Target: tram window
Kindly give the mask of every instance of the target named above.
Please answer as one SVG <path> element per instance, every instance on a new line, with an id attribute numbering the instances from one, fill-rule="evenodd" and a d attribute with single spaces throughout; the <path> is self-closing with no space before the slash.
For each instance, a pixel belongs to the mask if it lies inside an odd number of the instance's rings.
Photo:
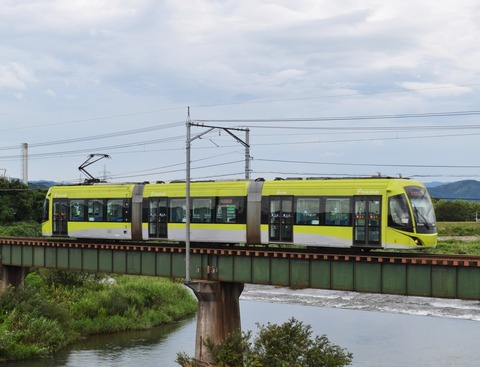
<path id="1" fill-rule="evenodd" d="M 69 220 L 72 221 L 85 221 L 85 201 L 83 200 L 70 200 L 69 205 L 70 209 L 69 210 L 70 217 Z"/>
<path id="2" fill-rule="evenodd" d="M 262 197 L 261 202 L 261 224 L 267 224 L 269 223 L 270 213 L 270 199 L 267 195 L 267 197 Z"/>
<path id="3" fill-rule="evenodd" d="M 320 225 L 320 198 L 296 198 L 295 209 L 295 224 L 300 225 Z"/>
<path id="4" fill-rule="evenodd" d="M 93 199 L 89 200 L 88 200 L 87 206 L 88 214 L 88 221 L 102 221 L 104 220 L 104 216 L 103 211 L 104 205 L 103 200 Z"/>
<path id="5" fill-rule="evenodd" d="M 192 202 L 192 222 L 205 223 L 212 223 L 213 201 L 211 198 L 194 198 Z"/>
<path id="6" fill-rule="evenodd" d="M 413 230 L 412 225 L 412 221 L 406 197 L 402 194 L 389 197 L 388 216 L 388 226 L 401 229 L 411 231 Z"/>
<path id="7" fill-rule="evenodd" d="M 123 221 L 124 213 L 124 201 L 121 199 L 108 199 L 107 202 L 107 221 L 112 222 L 119 222 Z"/>
<path id="8" fill-rule="evenodd" d="M 187 222 L 186 221 L 186 199 L 182 198 L 184 199 L 171 199 L 169 202 L 169 214 L 170 222 L 177 223 Z"/>
<path id="9" fill-rule="evenodd" d="M 325 225 L 346 226 L 351 226 L 351 207 L 350 198 L 326 198 L 325 205 Z"/>
<path id="10" fill-rule="evenodd" d="M 244 198 L 235 197 L 227 198 L 223 197 L 218 199 L 216 210 L 216 223 L 245 223 Z"/>

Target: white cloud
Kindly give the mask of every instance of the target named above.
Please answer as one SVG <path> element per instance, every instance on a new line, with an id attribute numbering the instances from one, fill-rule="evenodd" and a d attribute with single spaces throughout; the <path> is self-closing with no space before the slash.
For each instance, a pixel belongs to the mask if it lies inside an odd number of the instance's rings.
<path id="1" fill-rule="evenodd" d="M 51 97 L 56 97 L 57 95 L 53 90 L 49 89 L 48 88 L 45 92 L 45 94 Z"/>
<path id="2" fill-rule="evenodd" d="M 15 62 L 11 62 L 6 64 L 0 64 L 0 88 L 16 90 L 25 90 L 28 84 L 36 81 L 34 74 L 30 71 L 25 66 Z"/>
<path id="3" fill-rule="evenodd" d="M 472 93 L 473 91 L 472 86 L 458 86 L 450 84 L 440 83 L 416 82 L 404 82 L 399 84 L 400 86 L 406 89 L 417 92 L 419 94 L 431 97 L 446 96 L 459 96 Z"/>

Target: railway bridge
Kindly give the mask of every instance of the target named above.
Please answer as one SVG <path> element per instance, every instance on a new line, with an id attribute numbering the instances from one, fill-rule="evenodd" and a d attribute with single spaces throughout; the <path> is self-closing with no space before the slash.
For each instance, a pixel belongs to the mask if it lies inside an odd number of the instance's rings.
<path id="1" fill-rule="evenodd" d="M 240 325 L 239 299 L 244 283 L 375 293 L 415 296 L 480 300 L 480 256 L 436 255 L 421 253 L 374 252 L 370 253 L 295 248 L 223 247 L 203 245 L 191 247 L 189 268 L 192 281 L 187 284 L 194 292 L 199 300 L 197 323 L 196 358 L 209 363 L 210 353 L 203 349 L 203 339 L 208 337 L 218 342 Z M 166 277 L 174 279 L 185 279 L 185 246 L 174 244 L 162 244 L 121 242 L 103 243 L 57 239 L 33 238 L 8 238 L 0 238 L 0 256 L 4 283 L 19 285 L 31 267 L 41 267 L 66 270 Z"/>

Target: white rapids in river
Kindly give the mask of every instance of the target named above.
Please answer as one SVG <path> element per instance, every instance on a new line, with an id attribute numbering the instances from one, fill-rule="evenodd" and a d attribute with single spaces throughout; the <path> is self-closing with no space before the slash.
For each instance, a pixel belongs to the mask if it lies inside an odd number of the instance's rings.
<path id="1" fill-rule="evenodd" d="M 301 289 L 297 290 L 270 286 L 254 285 L 247 284 L 240 299 L 245 300 L 300 304 L 320 307 L 337 308 L 416 315 L 442 317 L 480 321 L 480 301 L 434 298 L 363 293 L 310 289 Z"/>

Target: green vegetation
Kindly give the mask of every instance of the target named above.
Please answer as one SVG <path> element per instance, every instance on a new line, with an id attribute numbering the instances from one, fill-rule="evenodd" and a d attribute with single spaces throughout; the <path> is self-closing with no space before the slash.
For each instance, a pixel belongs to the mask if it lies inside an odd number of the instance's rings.
<path id="1" fill-rule="evenodd" d="M 0 225 L 0 236 L 15 237 L 41 237 L 41 226 L 38 222 L 34 221 L 25 221 L 21 222 L 15 222 L 4 225 Z"/>
<path id="2" fill-rule="evenodd" d="M 439 236 L 480 236 L 480 222 L 437 222 L 437 230 Z"/>
<path id="3" fill-rule="evenodd" d="M 428 251 L 434 253 L 457 254 L 461 254 L 480 255 L 480 222 L 438 222 L 437 227 L 439 238 L 436 248 Z"/>
<path id="4" fill-rule="evenodd" d="M 18 180 L 9 181 L 4 179 L 0 179 L 0 223 L 5 224 L 22 221 L 34 221 L 40 223 L 41 219 L 44 199 L 46 194 L 46 190 L 30 190 L 28 186 L 22 183 Z"/>
<path id="5" fill-rule="evenodd" d="M 435 249 L 429 250 L 429 253 L 448 254 L 461 254 L 476 255 L 480 255 L 480 241 L 464 241 L 457 239 L 448 240 L 440 241 Z"/>
<path id="6" fill-rule="evenodd" d="M 448 222 L 475 221 L 476 217 L 480 217 L 480 202 L 472 202 L 461 200 L 448 201 L 446 200 L 440 200 L 438 201 L 434 201 L 434 207 L 437 221 Z"/>
<path id="7" fill-rule="evenodd" d="M 218 346 L 207 343 L 207 347 L 212 351 L 218 367 L 282 367 L 286 366 L 305 367 L 339 367 L 348 365 L 352 362 L 353 354 L 331 343 L 325 335 L 313 337 L 311 327 L 293 318 L 281 325 L 271 324 L 263 325 L 257 324 L 258 332 L 252 343 L 251 332 L 235 332 L 228 336 L 225 341 Z M 182 366 L 198 366 L 197 362 L 183 353 L 178 353 L 176 362 Z"/>
<path id="8" fill-rule="evenodd" d="M 144 329 L 181 319 L 194 313 L 196 309 L 196 301 L 184 286 L 162 278 L 134 276 L 120 276 L 113 278 L 90 274 L 43 270 L 31 273 L 26 278 L 24 287 L 16 289 L 10 287 L 0 294 L 0 360 L 12 360 L 38 357 L 50 355 L 77 340 L 93 334 L 108 333 L 137 329 Z"/>

